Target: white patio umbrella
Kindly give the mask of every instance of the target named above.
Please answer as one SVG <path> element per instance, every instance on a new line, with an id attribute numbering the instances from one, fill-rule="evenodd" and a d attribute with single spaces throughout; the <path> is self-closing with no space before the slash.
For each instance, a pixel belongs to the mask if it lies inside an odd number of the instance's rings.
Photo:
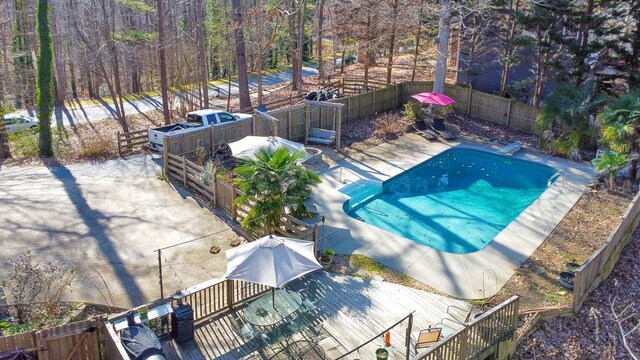
<path id="1" fill-rule="evenodd" d="M 280 147 L 284 147 L 288 149 L 292 152 L 301 151 L 305 156 L 297 162 L 301 163 L 307 160 L 311 155 L 307 153 L 303 144 L 273 136 L 268 137 L 256 136 L 246 136 L 245 138 L 228 144 L 234 157 L 250 160 L 255 158 L 255 154 L 258 149 L 265 147 L 273 151 Z"/>
<path id="2" fill-rule="evenodd" d="M 270 286 L 274 289 L 283 287 L 288 283 L 306 274 L 322 268 L 314 255 L 314 243 L 307 241 L 270 235 L 257 240 L 227 251 L 227 271 L 223 278 L 228 279 L 244 280 L 248 282 Z"/>

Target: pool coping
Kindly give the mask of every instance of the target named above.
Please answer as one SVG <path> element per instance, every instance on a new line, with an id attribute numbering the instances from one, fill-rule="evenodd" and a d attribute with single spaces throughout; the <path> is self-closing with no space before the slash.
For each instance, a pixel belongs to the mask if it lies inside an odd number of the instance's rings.
<path id="1" fill-rule="evenodd" d="M 590 166 L 546 155 L 526 148 L 517 153 L 513 157 L 548 165 L 565 173 L 564 177 L 557 180 L 484 248 L 475 252 L 464 254 L 446 253 L 414 242 L 401 236 L 357 220 L 344 213 L 342 205 L 348 199 L 337 190 L 345 184 L 341 180 L 353 181 L 359 178 L 372 179 L 383 181 L 452 147 L 464 147 L 496 152 L 501 146 L 467 139 L 449 143 L 428 142 L 414 134 L 408 134 L 393 143 L 385 143 L 343 160 L 333 167 L 318 173 L 323 182 L 314 193 L 314 199 L 321 214 L 325 216 L 326 221 L 319 229 L 319 248 L 331 247 L 339 254 L 362 254 L 404 273 L 436 289 L 454 297 L 466 299 L 478 299 L 491 296 L 501 289 L 516 271 L 533 253 L 560 222 L 578 200 L 595 174 Z"/>

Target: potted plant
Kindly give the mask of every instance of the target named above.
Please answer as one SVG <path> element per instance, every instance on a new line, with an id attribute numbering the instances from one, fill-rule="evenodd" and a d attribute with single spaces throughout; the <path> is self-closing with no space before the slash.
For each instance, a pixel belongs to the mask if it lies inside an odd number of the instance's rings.
<path id="1" fill-rule="evenodd" d="M 380 348 L 376 349 L 376 359 L 379 360 L 387 360 L 389 356 L 389 351 L 385 348 Z"/>
<path id="2" fill-rule="evenodd" d="M 326 248 L 321 254 L 319 258 L 319 261 L 323 268 L 323 269 L 327 270 L 329 269 L 336 251 L 330 248 Z"/>

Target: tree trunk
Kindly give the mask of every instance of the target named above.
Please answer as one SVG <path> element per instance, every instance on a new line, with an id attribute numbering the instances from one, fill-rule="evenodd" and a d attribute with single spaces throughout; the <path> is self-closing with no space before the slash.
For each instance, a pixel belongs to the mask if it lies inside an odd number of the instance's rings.
<path id="1" fill-rule="evenodd" d="M 8 138 L 8 135 L 4 121 L 0 121 L 0 166 L 3 159 L 8 159 L 12 157 L 11 155 Z M 2 103 L 0 103 L 0 118 L 2 118 L 4 114 L 4 109 L 3 111 Z"/>
<path id="2" fill-rule="evenodd" d="M 295 14 L 291 5 L 293 4 L 293 0 L 284 0 L 285 4 L 285 8 L 288 13 L 288 23 L 289 37 L 290 49 L 292 68 L 292 77 L 291 90 L 296 92 L 298 83 L 297 74 L 297 58 L 298 60 L 297 52 L 298 50 L 296 34 L 296 25 L 295 21 L 296 19 Z"/>
<path id="3" fill-rule="evenodd" d="M 64 103 L 66 96 L 66 86 L 67 82 L 66 77 L 66 73 L 64 65 L 64 55 L 63 45 L 64 43 L 61 30 L 61 25 L 58 21 L 58 10 L 55 4 L 51 8 L 51 20 L 53 36 L 54 55 L 56 78 L 56 89 L 55 93 L 56 97 L 56 104 L 61 105 Z"/>
<path id="4" fill-rule="evenodd" d="M 170 124 L 171 118 L 169 106 L 168 89 L 168 82 L 166 58 L 165 47 L 166 46 L 165 39 L 165 30 L 164 19 L 165 15 L 164 10 L 164 0 L 157 0 L 158 32 L 158 49 L 160 70 L 161 90 L 162 103 L 164 124 Z"/>
<path id="5" fill-rule="evenodd" d="M 418 17 L 418 23 L 416 31 L 415 44 L 415 49 L 414 54 L 412 74 L 411 81 L 415 81 L 415 77 L 417 69 L 417 63 L 419 51 L 419 47 L 421 30 L 423 11 L 424 4 L 424 0 L 421 0 L 420 5 L 420 7 Z"/>
<path id="6" fill-rule="evenodd" d="M 71 86 L 72 97 L 77 100 L 78 96 L 77 83 L 75 73 L 75 66 L 73 62 L 70 62 L 69 65 L 70 78 Z"/>
<path id="7" fill-rule="evenodd" d="M 203 21 L 204 16 L 203 15 L 204 7 L 203 0 L 197 0 L 195 3 L 196 7 L 195 11 L 196 31 L 196 38 L 198 61 L 199 74 L 200 80 L 201 93 L 204 108 L 209 108 L 209 94 L 208 90 L 207 67 L 205 48 L 205 25 Z"/>
<path id="8" fill-rule="evenodd" d="M 257 78 L 258 104 L 262 104 L 263 102 L 263 82 L 262 75 L 263 65 L 263 61 L 262 48 L 260 47 L 258 51 L 257 58 Z"/>
<path id="9" fill-rule="evenodd" d="M 324 7 L 324 0 L 318 0 L 317 8 L 318 24 L 317 50 L 318 64 L 318 75 L 319 79 L 324 79 L 324 72 L 323 49 L 323 23 L 324 17 L 323 13 Z"/>
<path id="10" fill-rule="evenodd" d="M 442 0 L 441 2 L 440 17 L 438 33 L 438 42 L 436 63 L 434 81 L 434 91 L 439 93 L 444 94 L 446 78 L 447 60 L 448 45 L 450 28 L 449 19 L 449 5 L 450 0 Z"/>
<path id="11" fill-rule="evenodd" d="M 242 27 L 243 20 L 241 0 L 232 0 L 235 45 L 236 49 L 236 58 L 238 77 L 238 82 L 240 106 L 240 110 L 251 108 L 251 102 L 248 83 L 248 73 L 247 66 L 245 45 L 243 28 Z"/>
<path id="12" fill-rule="evenodd" d="M 39 129 L 39 156 L 53 156 L 51 125 L 51 119 L 54 107 L 53 88 L 54 75 L 53 72 L 53 48 L 49 18 L 49 5 L 48 0 L 38 0 L 37 7 L 37 26 L 39 50 L 37 61 L 38 72 L 37 81 L 37 112 L 40 124 Z"/>
<path id="13" fill-rule="evenodd" d="M 516 13 L 519 9 L 520 0 L 510 0 L 510 8 L 508 24 L 508 30 L 507 35 L 505 40 L 506 42 L 505 46 L 504 61 L 502 67 L 501 79 L 500 88 L 500 96 L 506 96 L 509 79 L 510 74 L 509 73 L 512 61 L 512 58 L 514 50 L 512 42 L 516 34 L 516 26 L 517 24 L 515 16 Z"/>
<path id="14" fill-rule="evenodd" d="M 302 6 L 299 10 L 298 17 L 298 42 L 297 44 L 298 48 L 296 52 L 297 58 L 297 65 L 296 72 L 297 84 L 296 88 L 298 97 L 302 92 L 302 86 L 303 80 L 302 76 L 303 56 L 304 32 L 304 28 L 306 17 L 305 15 L 307 3 L 306 0 L 302 0 Z"/>
<path id="15" fill-rule="evenodd" d="M 386 83 L 389 84 L 391 83 L 394 53 L 395 49 L 396 33 L 397 23 L 398 7 L 399 5 L 398 0 L 393 0 L 391 4 L 392 10 L 393 15 L 391 20 L 392 24 L 391 29 L 391 33 L 389 43 L 389 52 L 388 57 L 387 70 Z"/>
<path id="16" fill-rule="evenodd" d="M 342 74 L 344 73 L 345 59 L 346 49 L 346 45 L 347 44 L 343 45 L 343 48 L 341 56 L 342 59 L 341 64 L 341 68 L 340 73 Z"/>

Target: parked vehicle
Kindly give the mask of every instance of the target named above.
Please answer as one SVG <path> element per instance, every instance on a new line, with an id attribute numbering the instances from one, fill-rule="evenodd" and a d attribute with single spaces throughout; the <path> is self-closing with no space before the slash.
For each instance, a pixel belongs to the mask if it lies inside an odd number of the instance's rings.
<path id="1" fill-rule="evenodd" d="M 321 101 L 325 101 L 333 99 L 341 98 L 342 96 L 341 94 L 336 91 L 334 92 L 326 90 L 318 90 L 316 91 L 311 91 L 305 96 L 305 100 Z"/>
<path id="2" fill-rule="evenodd" d="M 220 110 L 206 109 L 208 110 L 201 110 L 188 113 L 186 121 L 154 128 L 148 130 L 148 147 L 153 150 L 161 151 L 163 146 L 163 139 L 166 134 L 184 133 L 205 127 L 217 126 L 239 120 L 251 118 L 252 114 L 236 113 L 230 113 Z"/>
<path id="3" fill-rule="evenodd" d="M 6 129 L 8 133 L 13 133 L 37 127 L 38 126 L 38 122 L 37 118 L 24 115 L 6 115 L 3 119 Z"/>

